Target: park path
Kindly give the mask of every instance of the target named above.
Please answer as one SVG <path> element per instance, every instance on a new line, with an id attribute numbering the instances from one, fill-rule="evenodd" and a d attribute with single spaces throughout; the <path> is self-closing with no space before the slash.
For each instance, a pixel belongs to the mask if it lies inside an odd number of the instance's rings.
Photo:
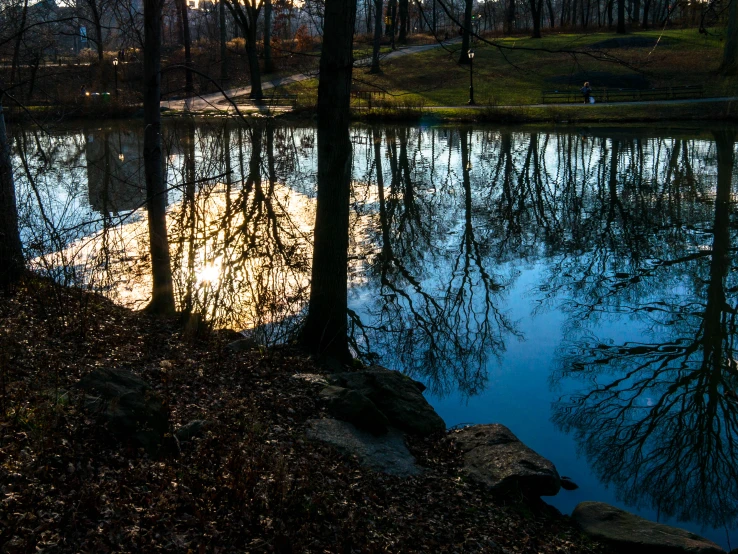
<path id="1" fill-rule="evenodd" d="M 250 86 L 225 90 L 225 96 L 220 92 L 212 93 L 178 100 L 162 101 L 161 107 L 177 111 L 192 111 L 215 110 L 228 111 L 232 110 L 233 106 L 229 99 L 247 96 L 252 91 Z M 446 45 L 460 42 L 459 38 L 432 44 L 402 47 L 381 56 L 381 60 L 390 60 L 399 57 L 419 53 Z M 311 79 L 317 77 L 317 71 L 313 73 L 305 73 L 273 78 L 262 82 L 262 90 L 265 91 L 279 86 Z M 354 61 L 354 67 L 369 67 L 371 63 L 371 56 Z M 279 107 L 249 107 L 249 111 L 257 110 L 267 112 L 279 111 Z"/>
<path id="2" fill-rule="evenodd" d="M 591 106 L 572 102 L 568 103 L 561 103 L 502 105 L 491 106 L 485 105 L 430 106 L 425 106 L 422 110 L 439 111 L 453 109 L 484 110 L 489 109 L 509 109 L 532 108 L 539 108 L 577 106 L 581 105 L 582 109 L 611 108 L 624 106 L 655 105 L 659 105 L 664 104 L 668 105 L 691 104 L 705 104 L 723 102 L 738 101 L 738 96 L 730 96 L 728 97 L 718 97 L 687 99 L 665 100 L 614 102 L 607 103 L 605 102 L 597 103 Z"/>

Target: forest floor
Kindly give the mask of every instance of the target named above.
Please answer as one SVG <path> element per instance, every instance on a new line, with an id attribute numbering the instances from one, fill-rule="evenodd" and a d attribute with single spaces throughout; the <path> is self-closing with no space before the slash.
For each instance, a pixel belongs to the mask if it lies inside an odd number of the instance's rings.
<path id="1" fill-rule="evenodd" d="M 11 553 L 50 552 L 383 552 L 600 553 L 608 550 L 580 535 L 569 519 L 543 503 L 497 496 L 460 478 L 458 456 L 441 436 L 409 440 L 409 446 L 425 470 L 420 477 L 401 478 L 375 473 L 324 444 L 305 439 L 305 420 L 324 417 L 316 385 L 293 375 L 322 372 L 309 359 L 288 347 L 231 354 L 223 348 L 235 335 L 230 331 L 213 332 L 198 338 L 188 337 L 175 320 L 158 319 L 120 307 L 99 296 L 30 278 L 0 304 L 0 551 Z M 84 411 L 77 385 L 81 377 L 95 368 L 128 368 L 152 384 L 168 405 L 172 430 L 196 418 L 214 422 L 205 436 L 182 446 L 179 455 L 155 459 L 128 445 L 118 444 Z"/>

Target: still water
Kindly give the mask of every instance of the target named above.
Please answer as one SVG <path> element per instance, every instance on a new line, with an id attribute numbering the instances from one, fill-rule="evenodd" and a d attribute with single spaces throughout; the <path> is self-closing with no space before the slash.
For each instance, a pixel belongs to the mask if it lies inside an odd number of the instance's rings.
<path id="1" fill-rule="evenodd" d="M 449 426 L 500 421 L 581 487 L 547 500 L 567 514 L 581 500 L 598 500 L 618 505 L 643 516 L 693 530 L 726 547 L 738 544 L 738 368 L 734 355 L 737 300 L 734 171 L 735 129 L 543 128 L 427 127 L 352 127 L 353 159 L 349 306 L 355 352 L 427 382 L 433 404 Z M 171 123 L 164 130 L 169 230 L 176 295 L 181 309 L 200 314 L 216 326 L 248 329 L 266 343 L 284 340 L 299 324 L 308 296 L 316 188 L 317 135 L 311 127 L 246 127 L 223 121 Z M 11 129 L 23 239 L 36 268 L 68 283 L 82 283 L 136 309 L 145 306 L 151 288 L 140 121 L 51 130 Z"/>

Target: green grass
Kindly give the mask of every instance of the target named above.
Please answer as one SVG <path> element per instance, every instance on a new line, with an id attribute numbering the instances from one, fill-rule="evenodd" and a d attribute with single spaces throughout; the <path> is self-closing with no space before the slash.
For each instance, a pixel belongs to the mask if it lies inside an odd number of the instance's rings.
<path id="1" fill-rule="evenodd" d="M 603 86 L 629 88 L 634 79 L 653 87 L 704 84 L 707 96 L 726 96 L 738 93 L 738 79 L 716 76 L 722 56 L 722 44 L 718 33 L 701 36 L 695 28 L 686 30 L 644 31 L 623 36 L 610 33 L 574 34 L 553 34 L 538 40 L 525 37 L 511 37 L 491 40 L 501 48 L 480 42 L 475 43 L 474 74 L 475 99 L 477 104 L 490 106 L 538 104 L 543 90 L 579 89 L 585 79 L 592 82 L 595 98 Z M 469 91 L 469 68 L 457 63 L 460 45 L 451 45 L 448 50 L 440 48 L 383 62 L 381 75 L 371 75 L 363 67 L 353 70 L 356 87 L 381 89 L 389 92 L 391 108 L 407 106 L 460 106 L 467 103 Z M 314 105 L 317 97 L 317 80 L 291 84 L 285 92 L 298 93 L 302 105 Z M 648 39 L 652 43 L 636 47 L 593 50 L 592 46 L 605 41 L 624 38 L 630 40 Z M 620 103 L 619 111 L 629 118 L 631 112 L 649 116 L 649 110 L 634 110 Z M 612 61 L 596 59 L 595 54 L 607 53 Z M 611 117 L 610 112 L 602 112 L 604 117 Z"/>

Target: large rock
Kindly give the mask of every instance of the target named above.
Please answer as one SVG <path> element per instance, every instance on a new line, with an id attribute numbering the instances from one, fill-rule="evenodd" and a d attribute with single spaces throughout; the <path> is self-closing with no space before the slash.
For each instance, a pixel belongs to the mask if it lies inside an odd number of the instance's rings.
<path id="1" fill-rule="evenodd" d="M 385 435 L 376 436 L 359 429 L 350 423 L 333 419 L 307 420 L 307 433 L 308 438 L 329 443 L 345 454 L 356 455 L 360 463 L 377 471 L 400 476 L 408 476 L 420 474 L 420 470 L 415 463 L 415 459 L 405 445 L 403 433 L 391 427 Z"/>
<path id="2" fill-rule="evenodd" d="M 463 454 L 463 473 L 473 480 L 496 490 L 519 490 L 526 494 L 534 496 L 554 496 L 560 491 L 560 477 L 552 462 L 544 458 L 525 445 L 505 426 L 498 424 L 489 424 L 466 427 L 450 435 Z"/>
<path id="3" fill-rule="evenodd" d="M 653 522 L 607 504 L 599 502 L 582 502 L 576 506 L 571 517 L 581 527 L 584 532 L 598 539 L 612 543 L 624 551 L 634 554 L 678 554 L 682 553 L 697 554 L 724 554 L 724 550 L 714 543 L 685 530 Z"/>
<path id="4" fill-rule="evenodd" d="M 377 435 L 386 433 L 389 422 L 387 418 L 370 399 L 360 392 L 336 386 L 329 386 L 321 391 L 320 396 L 327 404 L 328 410 L 333 417 L 352 423 L 357 427 Z"/>
<path id="5" fill-rule="evenodd" d="M 365 370 L 334 374 L 328 377 L 330 383 L 345 388 L 357 391 L 370 399 L 387 418 L 391 425 L 410 433 L 425 435 L 440 431 L 444 431 L 446 427 L 444 422 L 425 399 L 422 394 L 424 386 L 397 371 L 388 370 L 377 366 L 373 366 Z"/>
<path id="6" fill-rule="evenodd" d="M 130 372 L 122 369 L 96 369 L 81 379 L 80 386 L 87 394 L 85 404 L 85 408 L 104 422 L 111 433 L 122 442 L 132 441 L 135 445 L 143 447 L 150 453 L 158 450 L 169 428 L 168 414 L 161 398 L 147 382 Z"/>

